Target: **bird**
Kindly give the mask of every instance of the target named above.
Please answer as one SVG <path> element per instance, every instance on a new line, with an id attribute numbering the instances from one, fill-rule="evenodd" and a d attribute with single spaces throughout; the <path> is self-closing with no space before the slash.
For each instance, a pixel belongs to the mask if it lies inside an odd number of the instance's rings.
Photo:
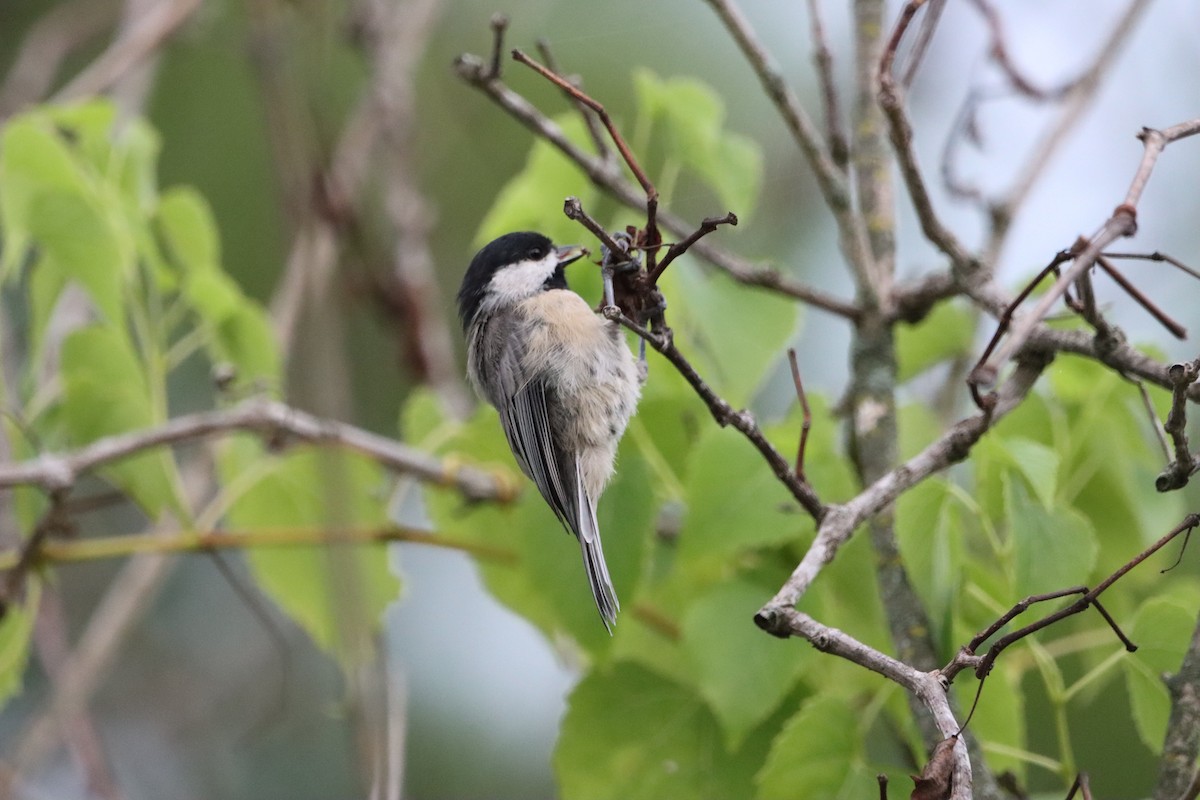
<path id="1" fill-rule="evenodd" d="M 620 605 L 604 557 L 596 513 L 597 503 L 614 470 L 617 447 L 639 400 L 642 376 L 616 322 L 597 314 L 584 298 L 569 288 L 564 268 L 588 253 L 581 245 L 556 247 L 546 235 L 527 231 L 504 234 L 482 247 L 467 267 L 457 299 L 467 347 L 467 375 L 477 393 L 497 409 L 504 434 L 521 470 L 530 478 L 564 527 L 578 539 L 593 599 L 610 636 Z"/>

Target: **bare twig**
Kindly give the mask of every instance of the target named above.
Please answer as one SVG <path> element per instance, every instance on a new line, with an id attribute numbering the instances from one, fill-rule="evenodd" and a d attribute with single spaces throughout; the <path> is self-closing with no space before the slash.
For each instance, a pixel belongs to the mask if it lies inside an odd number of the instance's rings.
<path id="1" fill-rule="evenodd" d="M 1097 257 L 1097 264 L 1132 298 L 1170 333 L 1177 339 L 1184 340 L 1188 337 L 1186 328 L 1168 315 L 1127 279 L 1104 255 L 1100 253 Z"/>
<path id="2" fill-rule="evenodd" d="M 455 69 L 461 79 L 484 93 L 511 116 L 540 138 L 554 146 L 581 169 L 593 183 L 625 206 L 641 211 L 645 211 L 645 196 L 636 185 L 626 179 L 612 162 L 586 152 L 569 140 L 560 127 L 530 104 L 526 99 L 498 80 L 488 78 L 482 61 L 475 56 L 463 55 L 455 60 Z M 774 270 L 762 267 L 702 240 L 691 249 L 739 282 L 767 289 L 798 300 L 843 318 L 854 319 L 860 314 L 857 306 L 784 276 Z M 687 236 L 692 230 L 692 224 L 660 208 L 656 217 L 661 226 L 677 236 Z"/>
<path id="3" fill-rule="evenodd" d="M 954 798 L 969 798 L 972 781 L 971 765 L 964 739 L 957 735 L 960 727 L 953 712 L 945 686 L 936 672 L 921 671 L 888 656 L 837 629 L 824 626 L 811 617 L 791 607 L 778 608 L 774 631 L 779 635 L 800 637 L 810 642 L 816 649 L 842 658 L 871 670 L 898 684 L 914 696 L 930 713 L 938 730 L 947 738 L 958 736 L 953 745 L 953 781 L 956 791 Z"/>
<path id="4" fill-rule="evenodd" d="M 489 79 L 501 79 L 503 62 L 502 55 L 504 38 L 509 22 L 508 16 L 498 12 L 491 17 L 490 24 L 493 34 L 493 47 L 488 72 Z"/>
<path id="5" fill-rule="evenodd" d="M 846 504 L 826 506 L 816 537 L 801 561 L 777 593 L 756 615 L 756 622 L 767 632 L 788 634 L 781 614 L 795 606 L 827 563 L 831 562 L 839 549 L 862 523 L 890 504 L 903 492 L 933 474 L 966 457 L 972 447 L 992 425 L 1022 401 L 1048 363 L 1046 355 L 1039 358 L 1032 354 L 1021 362 L 997 393 L 997 402 L 990 412 L 977 414 L 959 421 L 919 453 L 880 477 Z"/>
<path id="6" fill-rule="evenodd" d="M 35 485 L 49 491 L 70 488 L 80 476 L 148 449 L 220 434 L 242 431 L 277 439 L 281 437 L 307 443 L 338 446 L 364 455 L 391 469 L 440 485 L 453 487 L 469 499 L 506 501 L 515 497 L 515 485 L 495 474 L 432 456 L 403 444 L 351 425 L 314 416 L 274 401 L 254 400 L 225 410 L 203 412 L 177 417 L 158 427 L 105 437 L 72 452 L 59 454 L 48 453 L 27 461 L 0 465 L 0 489 L 23 485 Z"/>
<path id="7" fill-rule="evenodd" d="M 1142 253 L 1120 253 L 1106 252 L 1102 254 L 1107 258 L 1112 259 L 1121 259 L 1146 260 L 1167 263 L 1194 278 L 1200 279 L 1200 273 L 1178 260 L 1168 255 L 1156 251 L 1148 254 Z"/>
<path id="8" fill-rule="evenodd" d="M 812 422 L 811 410 L 808 403 L 806 393 L 804 389 L 795 349 L 789 347 L 788 354 L 794 384 L 798 400 L 802 409 L 803 418 L 799 440 L 795 469 L 796 475 L 802 480 L 807 481 L 804 470 L 804 464 L 807 444 Z"/>
<path id="9" fill-rule="evenodd" d="M 597 114 L 608 132 L 626 164 L 637 180 L 646 196 L 648 215 L 652 203 L 657 204 L 658 192 L 654 185 L 640 165 L 638 161 L 602 104 L 595 100 L 558 74 L 537 62 L 521 51 L 517 49 L 512 51 L 513 59 L 529 67 L 554 84 L 575 100 L 585 105 Z"/>
<path id="10" fill-rule="evenodd" d="M 590 232 L 611 252 L 615 254 L 628 254 L 626 245 L 615 240 L 603 226 L 583 209 L 581 201 L 576 197 L 567 197 L 564 203 L 564 213 L 568 218 L 579 222 Z"/>
<path id="11" fill-rule="evenodd" d="M 609 141 L 602 131 L 595 115 L 589 112 L 589 107 L 570 93 L 563 93 L 577 108 L 588 132 L 593 145 L 601 158 L 608 160 L 612 158 L 613 154 L 609 146 Z M 543 39 L 539 39 L 537 45 L 539 53 L 548 68 L 555 73 L 562 74 L 553 55 L 548 42 Z M 570 82 L 577 89 L 582 90 L 581 80 L 572 75 Z"/>
<path id="12" fill-rule="evenodd" d="M 649 273 L 649 277 L 651 285 L 655 284 L 667 267 L 677 258 L 685 253 L 703 237 L 713 232 L 721 225 L 738 225 L 738 219 L 733 212 L 729 212 L 725 215 L 720 217 L 709 217 L 704 219 L 696 230 L 680 241 L 671 245 L 660 263 Z"/>
<path id="13" fill-rule="evenodd" d="M 888 125 L 889 136 L 896 154 L 901 174 L 925 236 L 949 258 L 952 270 L 962 276 L 970 275 L 980 267 L 979 262 L 947 227 L 943 225 L 934 208 L 916 157 L 913 132 L 904 107 L 901 87 L 896 81 L 893 70 L 897 50 L 915 11 L 924 1 L 908 4 L 898 20 L 890 38 L 883 50 L 878 69 L 879 103 Z"/>
<path id="14" fill-rule="evenodd" d="M 1085 772 L 1081 772 L 1077 776 L 1071 787 L 1065 800 L 1073 800 L 1077 791 L 1080 793 L 1081 800 L 1092 800 L 1090 789 L 1089 775 Z"/>
<path id="15" fill-rule="evenodd" d="M 821 14 L 820 0 L 808 0 L 810 27 L 814 50 L 814 61 L 821 86 L 830 156 L 833 162 L 840 170 L 845 171 L 849 157 L 849 143 L 844 127 L 833 67 L 833 60 Z"/>
<path id="16" fill-rule="evenodd" d="M 817 128 L 803 108 L 778 66 L 759 40 L 738 7 L 730 0 L 707 0 L 738 45 L 763 87 L 764 91 L 777 109 L 813 171 L 826 202 L 838 225 L 840 246 L 860 286 L 870 285 L 874 271 L 873 258 L 866 223 L 854 208 L 847 174 L 835 161 L 830 151 L 822 142 Z"/>
<path id="17" fill-rule="evenodd" d="M 1162 151 L 1171 143 L 1200 132 L 1200 118 L 1176 125 L 1161 131 L 1144 128 L 1139 136 L 1144 145 L 1144 153 L 1123 201 L 1088 241 L 1087 246 L 1078 253 L 1073 263 L 1040 299 L 1033 309 L 1016 319 L 1005 342 L 983 363 L 972 372 L 972 380 L 981 385 L 989 385 L 995 381 L 999 370 L 1024 344 L 1035 325 L 1043 320 L 1051 307 L 1086 269 L 1091 267 L 1106 247 L 1118 238 L 1132 236 L 1136 231 L 1137 206 Z"/>
<path id="18" fill-rule="evenodd" d="M 997 639 L 983 656 L 973 663 L 974 673 L 981 679 L 985 678 L 993 668 L 996 658 L 1008 647 L 1021 639 L 1082 611 L 1091 606 L 1097 609 L 1117 634 L 1128 651 L 1137 650 L 1136 645 L 1124 635 L 1111 617 L 1098 602 L 1099 596 L 1127 573 L 1180 535 L 1189 533 L 1200 525 L 1200 514 L 1193 513 L 1186 516 L 1180 524 L 1119 568 L 1090 590 L 1085 587 L 1077 587 L 1027 599 L 1018 604 L 964 648 L 967 655 L 974 655 L 974 649 L 1033 602 L 1074 594 L 1081 595 L 1074 602 L 1020 629 Z M 940 672 L 949 681 L 969 663 L 955 659 Z"/>
<path id="19" fill-rule="evenodd" d="M 52 101 L 61 103 L 101 93 L 110 87 L 149 56 L 200 7 L 201 0 L 174 0 L 156 4 L 153 9 L 129 28 L 79 74 L 54 94 Z"/>
<path id="20" fill-rule="evenodd" d="M 825 516 L 827 510 L 809 484 L 796 474 L 784 458 L 765 437 L 749 411 L 736 410 L 707 384 L 687 359 L 675 346 L 669 329 L 652 332 L 638 325 L 616 309 L 606 309 L 606 315 L 639 336 L 658 352 L 670 361 L 705 403 L 716 422 L 723 427 L 732 426 L 740 432 L 759 450 L 774 474 L 808 513 L 819 523 Z"/>
<path id="21" fill-rule="evenodd" d="M 1200 464 L 1190 450 L 1186 428 L 1188 391 L 1200 375 L 1200 359 L 1186 363 L 1178 363 L 1171 366 L 1168 371 L 1172 384 L 1172 403 L 1164 428 L 1174 445 L 1174 458 L 1156 479 L 1155 485 L 1157 490 L 1161 492 L 1179 489 L 1187 484 L 1191 476 L 1200 468 Z"/>

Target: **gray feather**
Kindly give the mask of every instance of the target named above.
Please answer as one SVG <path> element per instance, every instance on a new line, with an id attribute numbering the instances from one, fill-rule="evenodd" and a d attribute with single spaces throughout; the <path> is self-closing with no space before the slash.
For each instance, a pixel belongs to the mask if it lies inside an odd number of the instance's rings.
<path id="1" fill-rule="evenodd" d="M 473 371 L 472 380 L 499 412 L 503 430 L 520 468 L 533 482 L 565 528 L 578 538 L 593 598 L 607 629 L 612 632 L 619 604 L 604 558 L 595 510 L 595 499 L 590 497 L 584 485 L 577 455 L 556 438 L 551 421 L 557 414 L 571 413 L 562 407 L 552 387 L 538 377 L 521 383 L 520 376 L 523 337 L 511 330 L 518 323 L 507 315 L 497 315 L 479 326 L 469 345 L 473 352 L 469 362 Z"/>

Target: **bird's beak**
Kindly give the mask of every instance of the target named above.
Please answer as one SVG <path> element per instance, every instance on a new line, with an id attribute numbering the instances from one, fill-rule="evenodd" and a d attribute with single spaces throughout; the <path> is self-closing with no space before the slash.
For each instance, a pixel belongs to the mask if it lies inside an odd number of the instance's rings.
<path id="1" fill-rule="evenodd" d="M 584 247 L 577 245 L 570 245 L 556 248 L 556 256 L 560 267 L 565 266 L 588 254 L 589 251 Z"/>

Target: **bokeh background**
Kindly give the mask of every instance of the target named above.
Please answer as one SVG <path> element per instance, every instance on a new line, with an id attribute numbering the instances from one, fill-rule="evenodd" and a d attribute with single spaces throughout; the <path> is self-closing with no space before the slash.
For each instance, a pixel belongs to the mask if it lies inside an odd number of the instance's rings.
<path id="1" fill-rule="evenodd" d="M 725 102 L 730 128 L 752 137 L 763 149 L 767 174 L 756 210 L 722 235 L 725 245 L 844 296 L 851 286 L 837 254 L 834 229 L 805 165 L 746 64 L 706 4 L 681 0 L 582 2 L 570 0 L 455 0 L 439 7 L 417 73 L 411 161 L 433 222 L 429 235 L 444 317 L 454 324 L 453 291 L 475 248 L 478 225 L 507 179 L 522 166 L 531 142 L 528 133 L 454 75 L 450 63 L 464 51 L 486 56 L 492 45 L 488 19 L 499 10 L 511 17 L 508 45 L 531 50 L 539 38 L 622 123 L 633 125 L 631 69 L 644 65 L 661 76 L 694 76 L 713 86 Z M 353 796 L 359 767 L 338 668 L 280 618 L 287 640 L 284 653 L 209 560 L 196 557 L 181 561 L 134 632 L 91 705 L 115 770 L 130 798 L 336 798 Z M 296 174 L 297 161 L 280 152 L 280 91 L 303 113 L 303 140 L 326 159 L 366 84 L 367 66 L 350 36 L 351 3 L 310 0 L 207 0 L 161 50 L 143 110 L 162 134 L 160 184 L 194 184 L 211 202 L 221 230 L 225 266 L 249 293 L 268 304 L 277 290 L 297 223 L 289 190 L 316 177 Z M 407 717 L 406 797 L 416 798 L 553 798 L 549 756 L 574 673 L 567 653 L 488 598 L 466 556 L 405 545 L 392 554 L 406 591 L 386 616 L 386 648 Z M 1162 127 L 1195 116 L 1200 105 L 1200 9 L 1193 0 L 1153 0 L 1092 104 L 1033 189 L 998 265 L 1010 284 L 1032 274 L 1079 235 L 1091 233 L 1123 196 L 1142 149 L 1133 136 L 1143 125 Z M 381 310 L 360 275 L 387 268 L 391 250 L 386 235 L 369 229 L 362 234 L 358 267 L 335 280 L 329 306 L 346 331 L 341 353 L 353 422 L 396 436 L 399 405 L 414 378 L 393 318 Z M 984 230 L 979 210 L 942 192 L 936 165 L 965 97 L 972 88 L 1003 85 L 987 58 L 987 31 L 971 4 L 951 1 L 910 96 L 920 155 L 943 217 L 971 244 Z M 1002 8 L 1010 54 L 1029 76 L 1046 88 L 1073 78 L 1088 62 L 1128 0 L 1014 0 Z M 1138 236 L 1129 249 L 1165 252 L 1200 267 L 1200 147 L 1187 141 L 1168 150 L 1140 209 Z M 1001 192 L 1060 109 L 1009 96 L 987 104 L 979 114 L 979 142 L 965 148 L 958 167 L 988 192 Z M 815 116 L 819 114 L 804 4 L 748 0 L 745 11 Z M 810 386 L 834 399 L 844 389 L 846 329 L 811 312 L 799 337 L 801 365 Z M 1160 264 L 1138 264 L 1129 273 L 1175 317 L 1195 328 L 1197 283 Z M 116 572 L 113 564 L 63 568 L 58 577 L 67 620 L 82 623 Z M 37 22 L 60 4 L 37 0 L 0 2 L 0 78 Z M 1102 284 L 1101 295 L 1133 339 L 1152 339 L 1175 358 L 1195 358 L 1195 344 L 1172 342 L 1113 288 Z M 30 797 L 87 797 L 66 754 L 60 752 L 27 789 Z M 906 208 L 900 222 L 900 271 L 911 276 L 941 264 Z M 32 666 L 24 695 L 0 715 L 0 742 L 16 735 L 47 694 L 46 678 Z M 826 2 L 826 21 L 843 91 L 850 88 L 849 4 Z M 505 65 L 509 83 L 554 114 L 567 108 L 560 95 L 516 64 Z M 726 211 L 684 186 L 669 205 L 693 218 Z M 112 30 L 98 24 L 96 37 L 61 66 L 60 84 L 103 48 Z M 298 381 L 321 363 L 301 336 L 291 360 Z M 768 413 L 784 404 L 791 386 L 783 375 L 760 401 Z M 563 197 L 547 196 L 544 214 L 558 214 Z M 95 0 L 119 14 L 115 0 Z"/>

